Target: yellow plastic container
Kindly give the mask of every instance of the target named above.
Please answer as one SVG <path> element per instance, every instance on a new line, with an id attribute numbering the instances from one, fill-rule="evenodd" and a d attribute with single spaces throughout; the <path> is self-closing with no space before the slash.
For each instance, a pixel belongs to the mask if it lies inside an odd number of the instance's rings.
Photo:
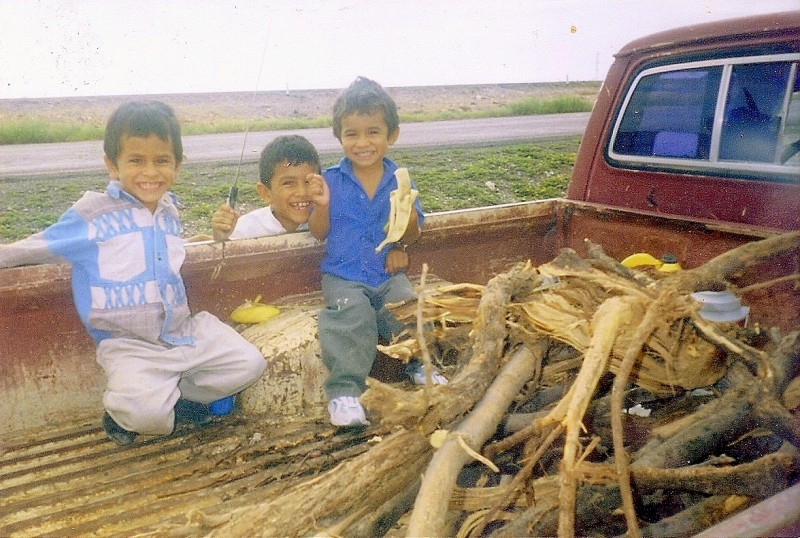
<path id="1" fill-rule="evenodd" d="M 659 269 L 662 265 L 662 262 L 658 259 L 647 253 L 635 253 L 625 258 L 621 263 L 624 267 L 633 268 L 643 266 L 653 266 Z"/>
<path id="2" fill-rule="evenodd" d="M 622 260 L 621 264 L 626 267 L 631 268 L 650 266 L 654 267 L 661 272 L 675 272 L 681 270 L 682 268 L 675 255 L 670 253 L 664 254 L 661 259 L 656 258 L 648 253 L 635 253 Z"/>

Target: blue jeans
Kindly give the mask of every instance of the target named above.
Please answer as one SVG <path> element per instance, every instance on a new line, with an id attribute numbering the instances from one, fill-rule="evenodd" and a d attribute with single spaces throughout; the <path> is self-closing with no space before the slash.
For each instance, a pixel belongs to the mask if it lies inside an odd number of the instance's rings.
<path id="1" fill-rule="evenodd" d="M 324 387 L 328 400 L 343 396 L 360 396 L 366 389 L 366 380 L 376 356 L 376 347 L 380 338 L 388 338 L 402 331 L 402 324 L 384 308 L 384 304 L 413 299 L 416 295 L 410 282 L 404 273 L 398 273 L 376 288 L 357 282 L 326 274 L 322 275 L 322 289 L 326 307 L 319 312 L 318 327 L 322 359 L 330 373 Z"/>

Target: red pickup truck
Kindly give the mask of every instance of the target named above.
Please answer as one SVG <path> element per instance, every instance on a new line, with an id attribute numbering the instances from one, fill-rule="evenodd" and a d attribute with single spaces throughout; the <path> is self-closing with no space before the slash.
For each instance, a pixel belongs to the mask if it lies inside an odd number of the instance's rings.
<path id="1" fill-rule="evenodd" d="M 567 198 L 430 214 L 421 240 L 410 248 L 412 275 L 419 275 L 424 262 L 436 276 L 446 281 L 484 283 L 516 262 L 528 260 L 537 265 L 552 260 L 563 246 L 585 253 L 585 238 L 602 245 L 606 253 L 620 261 L 632 253 L 673 254 L 684 268 L 696 267 L 714 256 L 751 241 L 800 228 L 800 13 L 795 11 L 686 27 L 638 39 L 621 48 L 600 91 L 579 150 Z M 231 470 L 191 490 L 169 476 L 204 476 L 216 453 L 204 453 L 202 443 L 169 460 L 178 442 L 153 444 L 123 452 L 105 439 L 98 420 L 104 381 L 91 342 L 72 307 L 68 266 L 45 265 L 0 270 L 0 393 L 4 397 L 0 419 L 0 535 L 83 534 L 132 534 L 212 502 L 221 510 L 244 502 L 219 491 L 247 491 L 244 471 Z M 266 238 L 189 245 L 183 272 L 192 309 L 209 311 L 223 318 L 245 300 L 259 294 L 267 301 L 286 304 L 319 292 L 322 246 L 306 233 Z M 782 283 L 745 294 L 751 322 L 788 332 L 800 328 L 800 295 L 797 281 L 800 253 L 796 250 L 740 274 L 736 283 L 743 288 L 757 276 L 786 277 Z M 269 406 L 270 390 L 282 390 L 283 408 L 294 416 L 324 409 L 318 393 L 307 387 L 320 381 L 312 344 L 302 366 L 270 363 L 269 386 L 242 400 L 243 411 L 277 410 Z M 771 507 L 769 521 L 757 519 L 754 534 L 766 534 L 800 521 L 797 485 Z M 156 495 L 148 485 L 161 479 Z"/>

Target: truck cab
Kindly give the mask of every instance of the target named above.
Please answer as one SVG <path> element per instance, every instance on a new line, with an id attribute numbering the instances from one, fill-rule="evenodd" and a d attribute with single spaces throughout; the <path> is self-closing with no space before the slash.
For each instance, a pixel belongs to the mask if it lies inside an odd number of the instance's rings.
<path id="1" fill-rule="evenodd" d="M 800 39 L 800 10 L 684 27 L 633 40 L 618 52 L 598 96 L 580 148 L 567 198 L 618 207 L 779 230 L 800 229 Z"/>

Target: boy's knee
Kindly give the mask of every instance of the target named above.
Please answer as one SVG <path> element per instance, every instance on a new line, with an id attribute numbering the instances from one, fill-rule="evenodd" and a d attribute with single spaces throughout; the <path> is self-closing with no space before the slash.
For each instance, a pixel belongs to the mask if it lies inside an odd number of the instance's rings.
<path id="1" fill-rule="evenodd" d="M 234 364 L 230 364 L 226 376 L 227 392 L 232 393 L 241 391 L 253 384 L 262 376 L 266 368 L 267 363 L 264 357 L 258 348 L 250 344 L 242 349 L 242 351 L 239 355 L 239 360 Z"/>
<path id="2" fill-rule="evenodd" d="M 255 381 L 262 376 L 265 370 L 267 365 L 266 361 L 262 355 L 261 352 L 256 349 L 254 355 L 248 359 L 248 364 L 250 373 L 250 377 Z"/>
<path id="3" fill-rule="evenodd" d="M 247 372 L 256 379 L 262 375 L 267 365 L 265 358 L 259 349 L 254 345 L 248 342 L 246 346 L 243 348 L 241 356 L 243 364 L 242 369 Z"/>
<path id="4" fill-rule="evenodd" d="M 126 430 L 145 435 L 169 435 L 173 430 L 174 426 L 173 409 L 167 405 L 152 401 L 135 401 L 125 408 L 117 408 L 113 405 L 106 405 L 106 409 L 115 421 Z"/>

